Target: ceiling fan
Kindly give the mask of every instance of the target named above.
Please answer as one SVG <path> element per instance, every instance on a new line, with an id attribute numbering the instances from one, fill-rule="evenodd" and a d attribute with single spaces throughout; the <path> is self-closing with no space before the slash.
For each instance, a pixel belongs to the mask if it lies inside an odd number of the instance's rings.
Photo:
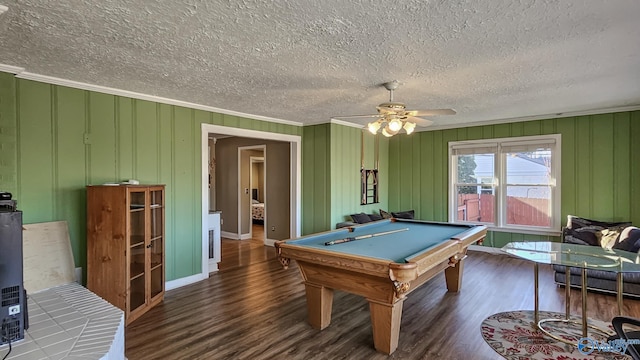
<path id="1" fill-rule="evenodd" d="M 339 117 L 333 117 L 339 119 L 366 118 L 374 118 L 378 119 L 368 123 L 367 128 L 371 133 L 376 134 L 378 130 L 382 129 L 381 133 L 388 137 L 395 135 L 404 129 L 407 134 L 411 134 L 415 129 L 416 125 L 424 127 L 430 125 L 434 122 L 417 116 L 452 115 L 456 114 L 456 110 L 450 109 L 411 110 L 406 110 L 405 104 L 400 102 L 395 102 L 393 98 L 393 92 L 400 86 L 399 81 L 396 80 L 382 84 L 390 93 L 390 97 L 389 102 L 380 103 L 377 107 L 378 114 L 366 115 L 359 115 Z"/>

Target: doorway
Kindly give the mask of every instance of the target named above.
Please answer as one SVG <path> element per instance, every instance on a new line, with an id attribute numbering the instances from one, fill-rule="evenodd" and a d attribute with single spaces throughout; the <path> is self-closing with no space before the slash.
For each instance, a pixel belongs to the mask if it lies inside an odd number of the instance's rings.
<path id="1" fill-rule="evenodd" d="M 207 278 L 210 272 L 218 271 L 217 264 L 221 259 L 220 240 L 214 241 L 214 248 L 211 255 L 211 261 L 209 261 L 209 227 L 208 220 L 210 195 L 209 190 L 209 134 L 215 134 L 229 136 L 286 142 L 289 144 L 289 157 L 290 191 L 289 202 L 290 210 L 289 233 L 291 237 L 300 237 L 301 228 L 301 136 L 266 132 L 206 124 L 201 124 L 201 133 L 202 155 L 201 159 L 202 177 L 202 257 L 203 255 L 201 278 Z M 224 218 L 233 214 L 222 214 Z"/>
<path id="2" fill-rule="evenodd" d="M 253 238 L 253 225 L 259 225 L 264 228 L 267 223 L 266 215 L 267 205 L 266 200 L 268 197 L 266 193 L 266 171 L 265 162 L 267 149 L 267 145 L 253 145 L 251 146 L 242 146 L 238 147 L 238 177 L 239 181 L 237 202 L 238 214 L 238 233 L 241 240 Z M 262 171 L 259 175 L 256 171 Z"/>
<path id="3" fill-rule="evenodd" d="M 265 194 L 266 184 L 266 168 L 264 152 L 263 152 L 262 156 L 250 156 L 250 169 L 249 178 L 251 189 L 251 201 L 250 210 L 248 215 L 251 220 L 250 233 L 250 237 L 253 239 L 261 239 L 264 244 L 265 237 L 265 228 L 267 213 L 266 198 Z"/>

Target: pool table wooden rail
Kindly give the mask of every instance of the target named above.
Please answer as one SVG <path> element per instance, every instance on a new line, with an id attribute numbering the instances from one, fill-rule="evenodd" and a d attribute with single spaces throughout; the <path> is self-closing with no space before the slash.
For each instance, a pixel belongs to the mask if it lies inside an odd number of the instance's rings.
<path id="1" fill-rule="evenodd" d="M 420 253 L 410 255 L 406 263 L 398 263 L 388 260 L 362 256 L 314 247 L 295 245 L 295 239 L 275 242 L 278 258 L 285 269 L 289 266 L 291 259 L 295 259 L 305 284 L 309 324 L 314 328 L 322 330 L 330 324 L 333 295 L 333 290 L 337 289 L 365 297 L 369 301 L 375 349 L 389 355 L 397 348 L 403 303 L 406 295 L 444 270 L 448 292 L 460 291 L 463 263 L 469 245 L 483 240 L 487 231 L 485 226 L 475 226 Z M 332 231 L 315 234 L 319 236 Z"/>

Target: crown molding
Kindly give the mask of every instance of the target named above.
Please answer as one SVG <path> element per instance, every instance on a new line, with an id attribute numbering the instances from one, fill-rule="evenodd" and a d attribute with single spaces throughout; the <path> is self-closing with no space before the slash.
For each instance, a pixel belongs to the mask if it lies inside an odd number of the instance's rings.
<path id="1" fill-rule="evenodd" d="M 16 74 L 16 75 L 21 73 L 24 72 L 25 69 L 20 67 L 2 64 L 0 64 L 0 72 L 5 72 L 9 73 Z"/>
<path id="2" fill-rule="evenodd" d="M 335 124 L 346 126 L 353 127 L 361 129 L 365 127 L 364 125 L 354 123 L 336 119 L 332 118 L 331 118 L 329 122 Z"/>
<path id="3" fill-rule="evenodd" d="M 571 117 L 595 115 L 611 113 L 635 111 L 640 110 L 640 105 L 635 105 L 629 106 L 586 110 L 580 111 L 528 116 L 524 117 L 510 118 L 473 122 L 471 123 L 462 123 L 438 126 L 431 126 L 420 129 L 416 128 L 415 132 L 433 131 L 451 129 L 481 126 L 520 122 L 538 120 L 544 120 Z"/>
<path id="4" fill-rule="evenodd" d="M 194 103 L 152 95 L 98 85 L 86 83 L 60 78 L 28 72 L 23 68 L 8 65 L 0 64 L 0 71 L 15 74 L 17 78 L 41 82 L 56 85 L 91 91 L 113 95 L 120 96 L 172 105 L 218 113 L 269 122 L 297 126 L 303 126 L 303 123 L 292 121 L 245 113 Z"/>
<path id="5" fill-rule="evenodd" d="M 459 123 L 448 125 L 421 127 L 416 127 L 415 132 L 435 131 L 442 130 L 462 128 L 479 126 L 496 125 L 510 123 L 561 118 L 581 116 L 585 116 L 602 114 L 622 112 L 636 111 L 640 110 L 640 105 L 633 105 L 631 106 L 627 106 L 586 110 L 570 112 L 546 114 L 512 118 L 507 118 L 466 123 Z M 327 122 L 318 122 L 311 125 L 330 123 L 332 123 L 359 128 L 364 128 L 363 125 L 348 122 L 332 118 Z"/>
<path id="6" fill-rule="evenodd" d="M 364 128 L 364 125 L 331 118 L 327 121 L 321 121 L 309 123 L 304 123 L 223 109 L 205 105 L 140 93 L 70 80 L 27 72 L 24 68 L 10 65 L 0 64 L 0 72 L 13 73 L 18 78 L 91 91 L 149 101 L 195 109 L 217 113 L 241 117 L 250 119 L 295 126 L 309 126 L 330 123 L 357 128 Z M 424 128 L 417 127 L 414 132 L 432 131 L 480 126 L 529 121 L 592 115 L 640 110 L 640 105 L 587 110 L 570 112 L 536 115 L 514 118 L 508 118 L 438 126 L 431 126 Z"/>

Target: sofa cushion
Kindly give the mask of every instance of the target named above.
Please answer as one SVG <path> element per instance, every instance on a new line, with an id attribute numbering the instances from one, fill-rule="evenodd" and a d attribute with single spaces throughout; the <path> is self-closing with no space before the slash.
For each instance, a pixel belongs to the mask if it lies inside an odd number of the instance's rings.
<path id="1" fill-rule="evenodd" d="M 381 216 L 377 214 L 369 214 L 369 216 L 371 220 L 372 221 L 376 221 L 384 219 L 381 217 L 383 216 Z"/>
<path id="2" fill-rule="evenodd" d="M 388 219 L 393 217 L 391 213 L 383 210 L 381 209 L 379 209 L 380 215 L 383 219 Z"/>
<path id="3" fill-rule="evenodd" d="M 597 228 L 600 230 L 607 228 L 622 227 L 622 228 L 633 225 L 627 221 L 623 222 L 606 222 L 597 220 L 593 220 L 579 217 L 571 215 L 567 215 L 567 228 L 572 229 L 577 229 L 586 227 L 589 228 Z"/>
<path id="4" fill-rule="evenodd" d="M 563 242 L 585 245 L 601 246 L 608 248 L 614 247 L 614 244 L 619 240 L 619 235 L 624 228 L 630 226 L 631 222 L 607 222 L 577 217 L 572 215 L 568 215 L 567 220 L 567 225 L 563 232 Z M 604 238 L 604 242 L 600 241 Z"/>
<path id="5" fill-rule="evenodd" d="M 603 270 L 587 269 L 587 278 L 589 279 L 594 278 L 611 281 L 615 285 L 617 278 L 616 272 Z M 623 275 L 623 282 L 627 282 L 631 283 L 640 284 L 640 273 L 625 272 Z M 559 265 L 553 265 L 553 269 L 554 269 L 556 273 L 562 274 L 562 283 L 564 283 L 565 266 Z M 573 276 L 580 277 L 582 268 L 576 267 L 570 267 L 570 274 Z"/>
<path id="6" fill-rule="evenodd" d="M 336 224 L 336 229 L 344 228 L 347 227 L 351 227 L 356 225 L 358 224 L 352 221 L 345 221 Z"/>
<path id="7" fill-rule="evenodd" d="M 627 251 L 637 253 L 640 251 L 640 229 L 634 226 L 629 226 L 622 230 L 620 237 L 620 241 L 615 244 L 612 248 Z"/>
<path id="8" fill-rule="evenodd" d="M 372 221 L 368 214 L 362 213 L 358 213 L 360 214 L 352 214 L 350 215 L 354 222 L 361 224 L 367 223 Z"/>
<path id="9" fill-rule="evenodd" d="M 567 243 L 577 244 L 581 245 L 585 245 L 598 246 L 599 244 L 596 234 L 598 230 L 590 228 L 579 229 L 575 229 L 565 228 L 563 231 L 563 241 Z"/>
<path id="10" fill-rule="evenodd" d="M 406 210 L 408 211 L 392 212 L 393 217 L 397 218 L 406 219 L 414 219 L 414 210 Z"/>

